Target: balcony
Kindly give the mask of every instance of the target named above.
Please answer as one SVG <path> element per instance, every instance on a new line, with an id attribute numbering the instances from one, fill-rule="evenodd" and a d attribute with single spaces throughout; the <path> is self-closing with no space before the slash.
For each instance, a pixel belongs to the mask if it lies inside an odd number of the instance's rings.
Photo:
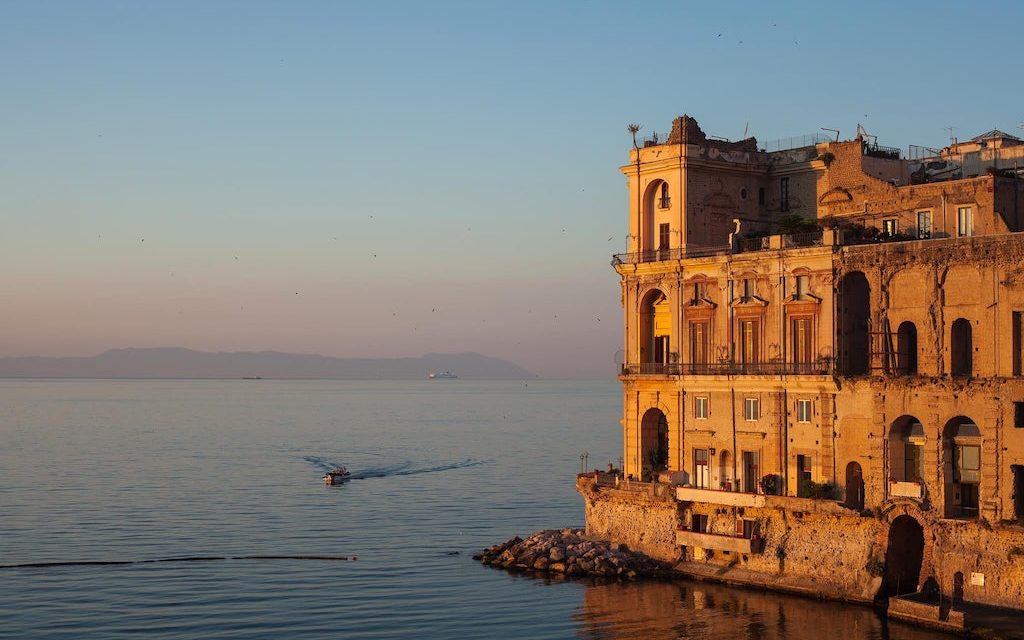
<path id="1" fill-rule="evenodd" d="M 902 497 L 920 500 L 924 498 L 924 488 L 923 484 L 916 482 L 910 482 L 889 480 L 889 495 L 893 497 Z"/>
<path id="2" fill-rule="evenodd" d="M 811 362 L 790 363 L 784 362 L 750 363 L 730 362 L 708 363 L 629 363 L 621 365 L 620 376 L 641 376 L 645 375 L 660 376 L 707 375 L 832 375 L 835 369 L 834 358 L 822 358 Z"/>
<path id="3" fill-rule="evenodd" d="M 697 532 L 686 530 L 676 530 L 676 545 L 748 554 L 755 552 L 751 539 L 719 534 Z"/>
<path id="4" fill-rule="evenodd" d="M 729 246 L 717 246 L 715 247 L 686 247 L 671 249 L 650 250 L 630 253 L 618 254 L 614 255 L 611 262 L 612 266 L 617 266 L 621 264 L 636 264 L 668 261 L 728 254 Z"/>
<path id="5" fill-rule="evenodd" d="M 676 487 L 676 497 L 679 501 L 715 504 L 738 507 L 763 507 L 766 503 L 766 496 L 761 494 L 746 493 L 690 487 Z"/>

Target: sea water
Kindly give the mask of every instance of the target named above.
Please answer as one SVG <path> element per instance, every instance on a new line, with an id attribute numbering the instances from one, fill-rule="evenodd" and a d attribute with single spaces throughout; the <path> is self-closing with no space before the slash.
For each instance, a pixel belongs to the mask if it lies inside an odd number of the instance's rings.
<path id="1" fill-rule="evenodd" d="M 637 638 L 929 638 L 942 636 L 883 622 L 870 609 L 684 581 L 623 584 L 590 580 L 555 580 L 511 574 L 477 564 L 470 556 L 484 547 L 541 529 L 583 525 L 583 501 L 574 491 L 574 475 L 582 469 L 618 465 L 621 452 L 621 386 L 609 381 L 458 381 L 242 381 L 0 380 L 0 637 L 5 638 Z M 341 486 L 325 487 L 321 476 L 336 465 L 346 465 L 354 476 Z"/>

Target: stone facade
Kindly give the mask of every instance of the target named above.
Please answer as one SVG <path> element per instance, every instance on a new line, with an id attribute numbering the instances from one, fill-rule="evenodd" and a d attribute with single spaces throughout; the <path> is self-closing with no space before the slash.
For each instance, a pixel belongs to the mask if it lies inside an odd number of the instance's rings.
<path id="1" fill-rule="evenodd" d="M 702 565 L 772 577 L 773 583 L 859 601 L 923 590 L 951 599 L 1024 608 L 1024 519 L 1024 190 L 1024 179 L 996 171 L 968 178 L 926 180 L 899 152 L 855 139 L 766 153 L 751 139 L 731 144 L 706 137 L 692 117 L 677 118 L 667 142 L 632 149 L 631 162 L 621 168 L 630 188 L 630 247 L 612 261 L 620 277 L 625 320 L 623 447 L 623 470 L 580 480 L 591 534 L 610 538 L 699 572 Z"/>

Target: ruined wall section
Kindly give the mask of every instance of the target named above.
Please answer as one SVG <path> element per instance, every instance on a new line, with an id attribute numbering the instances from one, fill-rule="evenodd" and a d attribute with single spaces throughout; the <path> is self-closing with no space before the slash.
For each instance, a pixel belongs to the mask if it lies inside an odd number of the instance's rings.
<path id="1" fill-rule="evenodd" d="M 675 533 L 678 526 L 678 508 L 669 485 L 652 485 L 623 483 L 622 488 L 598 486 L 588 478 L 579 478 L 576 486 L 585 500 L 586 535 L 610 541 L 616 544 L 626 544 L 630 549 L 643 552 L 653 558 L 667 562 L 677 562 L 679 557 L 675 541 Z"/>

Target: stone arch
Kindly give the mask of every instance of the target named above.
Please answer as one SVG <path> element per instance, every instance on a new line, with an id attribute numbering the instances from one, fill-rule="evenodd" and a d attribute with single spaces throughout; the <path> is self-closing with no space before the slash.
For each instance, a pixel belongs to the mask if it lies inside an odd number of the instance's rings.
<path id="1" fill-rule="evenodd" d="M 923 571 L 925 544 L 923 527 L 919 521 L 910 515 L 903 514 L 896 517 L 889 526 L 887 540 L 883 589 L 886 596 L 894 596 L 917 592 Z"/>
<path id="2" fill-rule="evenodd" d="M 639 335 L 639 361 L 641 365 L 641 373 L 663 373 L 664 366 L 670 361 L 669 354 L 673 341 L 671 337 L 672 323 L 672 312 L 668 297 L 660 289 L 654 288 L 645 293 L 641 299 L 639 313 L 640 320 Z"/>
<path id="3" fill-rule="evenodd" d="M 645 412 L 641 421 L 640 437 L 641 467 L 644 476 L 661 471 L 667 470 L 669 455 L 669 436 L 668 421 L 665 413 L 660 408 L 652 407 Z"/>
<path id="4" fill-rule="evenodd" d="M 856 461 L 852 461 L 846 466 L 845 504 L 848 508 L 859 511 L 864 510 L 864 491 L 865 489 L 861 465 Z"/>
<path id="5" fill-rule="evenodd" d="M 916 325 L 910 321 L 904 321 L 899 326 L 897 332 L 897 373 L 900 375 L 916 375 L 918 372 L 918 335 Z"/>
<path id="6" fill-rule="evenodd" d="M 899 482 L 906 482 L 923 484 L 923 459 L 926 436 L 921 421 L 911 415 L 905 415 L 894 420 L 890 427 L 888 440 L 889 454 L 889 480 Z"/>
<path id="7" fill-rule="evenodd" d="M 957 416 L 947 421 L 942 433 L 942 458 L 944 497 L 944 512 L 946 518 L 977 518 L 979 514 L 979 501 L 983 479 L 981 467 L 982 436 L 977 423 L 971 418 L 964 416 Z"/>
<path id="8" fill-rule="evenodd" d="M 840 279 L 838 290 L 838 330 L 839 364 L 842 372 L 847 375 L 868 375 L 870 366 L 870 327 L 871 287 L 864 272 L 855 271 L 846 274 Z"/>
<path id="9" fill-rule="evenodd" d="M 950 352 L 951 374 L 955 376 L 970 377 L 973 372 L 973 343 L 971 322 L 964 318 L 958 318 L 952 323 L 950 337 Z"/>
<path id="10" fill-rule="evenodd" d="M 653 252 L 661 249 L 657 225 L 657 212 L 667 207 L 661 207 L 661 195 L 663 186 L 667 191 L 668 185 L 664 180 L 654 179 L 647 187 L 642 202 L 640 236 L 641 234 L 641 252 Z"/>

